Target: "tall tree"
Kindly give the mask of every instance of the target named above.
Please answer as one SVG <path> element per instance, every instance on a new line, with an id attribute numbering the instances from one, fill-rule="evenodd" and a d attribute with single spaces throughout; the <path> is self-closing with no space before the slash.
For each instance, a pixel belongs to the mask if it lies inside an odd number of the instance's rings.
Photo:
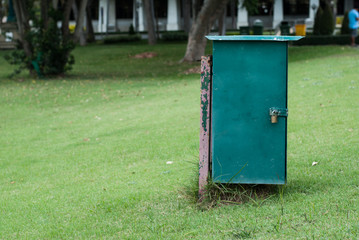
<path id="1" fill-rule="evenodd" d="M 80 0 L 75 2 L 77 3 L 78 15 L 76 21 L 76 27 L 74 35 L 74 41 L 76 42 L 80 42 L 80 45 L 84 45 L 86 44 L 86 40 L 85 35 L 83 30 L 84 28 L 84 24 L 86 13 L 86 9 L 88 2 L 88 0 Z"/>
<path id="2" fill-rule="evenodd" d="M 230 0 L 230 9 L 231 23 L 231 27 L 232 29 L 236 29 L 236 22 L 235 13 L 235 9 L 236 3 L 238 6 L 237 0 Z"/>
<path id="3" fill-rule="evenodd" d="M 182 0 L 182 9 L 184 25 L 184 31 L 187 33 L 189 33 L 191 25 L 190 26 L 191 10 L 191 0 Z"/>
<path id="4" fill-rule="evenodd" d="M 147 29 L 148 35 L 148 42 L 151 46 L 152 45 L 156 44 L 156 32 L 155 28 L 154 11 L 154 7 L 153 0 L 143 0 L 145 14 L 146 16 Z"/>
<path id="5" fill-rule="evenodd" d="M 26 33 L 30 31 L 29 19 L 30 21 L 29 13 L 26 8 L 26 4 L 25 1 L 17 0 L 13 0 L 14 8 L 17 20 L 19 39 L 23 48 L 26 57 L 31 57 L 33 53 L 32 49 L 31 44 L 26 37 Z M 31 63 L 28 62 L 27 64 L 30 68 L 30 72 L 32 73 Z"/>
<path id="6" fill-rule="evenodd" d="M 94 30 L 93 26 L 92 21 L 91 7 L 93 2 L 92 0 L 89 0 L 86 10 L 86 20 L 87 24 L 86 33 L 86 38 L 88 42 L 93 42 L 95 41 Z"/>
<path id="7" fill-rule="evenodd" d="M 17 18 L 18 31 L 20 44 L 20 49 L 11 53 L 6 57 L 10 63 L 19 66 L 18 72 L 25 68 L 29 70 L 31 74 L 37 73 L 38 76 L 62 74 L 71 68 L 73 62 L 73 58 L 70 53 L 75 46 L 70 39 L 68 25 L 71 7 L 74 0 L 63 0 L 64 11 L 56 10 L 50 6 L 54 3 L 49 0 L 13 0 L 15 13 Z M 58 21 L 62 21 L 62 32 L 57 26 Z M 37 2 L 39 5 L 40 9 L 36 8 Z M 41 10 L 38 15 L 36 10 Z M 33 24 L 30 26 L 30 20 Z"/>
<path id="8" fill-rule="evenodd" d="M 193 62 L 194 61 L 200 60 L 201 56 L 204 55 L 206 43 L 205 35 L 209 33 L 210 29 L 213 25 L 213 24 L 219 17 L 223 11 L 227 4 L 228 0 L 205 0 L 202 6 L 200 11 L 194 21 L 191 28 L 189 35 L 186 51 L 183 61 Z"/>
<path id="9" fill-rule="evenodd" d="M 226 31 L 226 21 L 227 11 L 226 7 L 224 7 L 221 14 L 220 15 L 218 19 L 218 27 L 219 35 L 225 35 Z"/>
<path id="10" fill-rule="evenodd" d="M 65 40 L 68 40 L 70 36 L 69 26 L 69 22 L 71 11 L 74 1 L 75 0 L 64 0 L 62 4 L 63 17 L 61 26 L 62 30 L 62 35 Z"/>
<path id="11" fill-rule="evenodd" d="M 41 14 L 41 18 L 44 28 L 47 28 L 48 20 L 48 14 L 49 4 L 49 0 L 41 0 L 41 10 L 40 8 Z"/>

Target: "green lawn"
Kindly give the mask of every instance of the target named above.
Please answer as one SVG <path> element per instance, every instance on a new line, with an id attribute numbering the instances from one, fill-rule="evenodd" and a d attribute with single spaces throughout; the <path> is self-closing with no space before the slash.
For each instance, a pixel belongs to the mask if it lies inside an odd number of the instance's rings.
<path id="1" fill-rule="evenodd" d="M 184 75 L 184 71 L 199 64 L 177 64 L 185 50 L 185 44 L 164 44 L 153 46 L 138 44 L 78 47 L 75 51 L 76 64 L 68 77 L 40 81 L 23 74 L 9 81 L 8 76 L 13 69 L 2 58 L 5 52 L 0 52 L 0 107 L 1 111 L 0 138 L 0 239 L 239 239 L 243 238 L 270 239 L 359 239 L 359 233 L 359 70 L 359 49 L 337 46 L 315 47 L 291 47 L 289 51 L 289 105 L 290 113 L 288 121 L 288 184 L 266 199 L 260 198 L 240 205 L 221 205 L 208 209 L 199 207 L 194 196 L 197 188 L 199 136 L 199 74 Z M 153 59 L 135 59 L 129 57 L 145 51 L 155 51 L 159 55 Z"/>

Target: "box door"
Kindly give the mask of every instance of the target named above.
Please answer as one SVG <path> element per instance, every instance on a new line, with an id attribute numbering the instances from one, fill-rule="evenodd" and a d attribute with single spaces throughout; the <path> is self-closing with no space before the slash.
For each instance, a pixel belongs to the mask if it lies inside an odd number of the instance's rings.
<path id="1" fill-rule="evenodd" d="M 286 180 L 286 138 L 287 118 L 279 115 L 277 123 L 271 123 L 270 108 L 287 109 L 287 42 L 261 41 L 214 41 L 213 50 L 213 79 L 212 102 L 212 177 L 215 182 L 230 183 L 269 184 L 284 184 Z"/>

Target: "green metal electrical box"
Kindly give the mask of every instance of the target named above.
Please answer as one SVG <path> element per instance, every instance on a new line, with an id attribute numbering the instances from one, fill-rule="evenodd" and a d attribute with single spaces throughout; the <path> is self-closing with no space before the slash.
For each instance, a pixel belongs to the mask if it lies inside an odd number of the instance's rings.
<path id="1" fill-rule="evenodd" d="M 213 39 L 212 87 L 211 122 L 211 134 L 210 138 L 212 178 L 214 182 L 250 184 L 286 184 L 287 113 L 287 109 L 288 41 L 298 40 L 302 37 L 290 36 L 208 36 L 209 41 Z"/>

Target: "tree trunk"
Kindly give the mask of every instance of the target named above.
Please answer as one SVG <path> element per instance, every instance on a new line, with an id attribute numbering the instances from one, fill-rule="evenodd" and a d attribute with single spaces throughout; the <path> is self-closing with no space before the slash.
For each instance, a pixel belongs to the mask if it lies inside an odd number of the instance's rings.
<path id="1" fill-rule="evenodd" d="M 205 0 L 201 9 L 197 17 L 192 25 L 191 30 L 189 36 L 187 47 L 185 55 L 182 61 L 186 61 L 191 62 L 195 61 L 200 60 L 202 55 L 204 55 L 206 44 L 206 40 L 205 35 L 208 34 L 215 20 L 219 17 L 222 12 L 228 1 L 229 0 Z"/>
<path id="2" fill-rule="evenodd" d="M 191 8 L 191 0 L 182 0 L 182 9 L 184 24 L 184 31 L 187 33 L 189 33 L 191 25 L 190 24 L 191 18 L 190 14 Z"/>
<path id="3" fill-rule="evenodd" d="M 52 0 L 52 6 L 56 11 L 58 8 L 58 0 Z"/>
<path id="4" fill-rule="evenodd" d="M 78 5 L 79 7 L 81 3 L 79 2 L 82 0 L 75 0 L 72 5 L 72 10 L 74 17 L 75 21 L 77 21 L 79 12 L 78 7 Z"/>
<path id="5" fill-rule="evenodd" d="M 48 23 L 48 17 L 49 1 L 47 0 L 41 0 L 41 20 L 43 25 L 45 29 L 47 29 Z"/>
<path id="6" fill-rule="evenodd" d="M 235 10 L 236 1 L 235 0 L 231 0 L 230 4 L 230 8 L 231 22 L 231 27 L 232 29 L 236 29 L 237 28 L 236 25 Z"/>
<path id="7" fill-rule="evenodd" d="M 89 42 L 93 42 L 95 41 L 94 32 L 92 21 L 91 9 L 92 1 L 93 0 L 89 0 L 86 10 L 87 27 L 86 29 L 87 41 Z"/>
<path id="8" fill-rule="evenodd" d="M 192 9 L 193 21 L 195 21 L 198 15 L 202 5 L 201 4 L 201 0 L 192 0 Z"/>
<path id="9" fill-rule="evenodd" d="M 226 7 L 225 7 L 220 15 L 219 19 L 218 20 L 218 25 L 219 35 L 223 36 L 224 34 L 225 36 L 226 30 L 226 16 L 227 14 Z"/>
<path id="10" fill-rule="evenodd" d="M 25 35 L 29 30 L 30 32 L 29 18 L 25 3 L 23 0 L 13 0 L 14 8 L 17 19 L 18 31 L 21 44 L 28 59 L 32 59 L 32 52 L 31 43 L 29 43 L 25 36 Z M 31 63 L 28 64 L 31 65 Z"/>
<path id="11" fill-rule="evenodd" d="M 74 41 L 76 42 L 80 41 L 80 45 L 86 45 L 86 40 L 84 36 L 84 32 L 83 30 L 87 4 L 88 2 L 88 0 L 81 0 L 79 5 L 78 8 L 78 15 L 76 21 L 76 27 L 74 35 Z"/>
<path id="12" fill-rule="evenodd" d="M 143 3 L 146 16 L 147 27 L 148 37 L 148 42 L 151 46 L 152 45 L 156 44 L 156 37 L 155 26 L 154 15 L 153 0 L 144 0 Z"/>
<path id="13" fill-rule="evenodd" d="M 62 31 L 63 39 L 65 42 L 69 40 L 70 31 L 69 30 L 69 20 L 72 6 L 74 2 L 74 0 L 66 0 L 68 1 L 64 1 L 63 6 L 63 13 L 62 27 Z"/>

